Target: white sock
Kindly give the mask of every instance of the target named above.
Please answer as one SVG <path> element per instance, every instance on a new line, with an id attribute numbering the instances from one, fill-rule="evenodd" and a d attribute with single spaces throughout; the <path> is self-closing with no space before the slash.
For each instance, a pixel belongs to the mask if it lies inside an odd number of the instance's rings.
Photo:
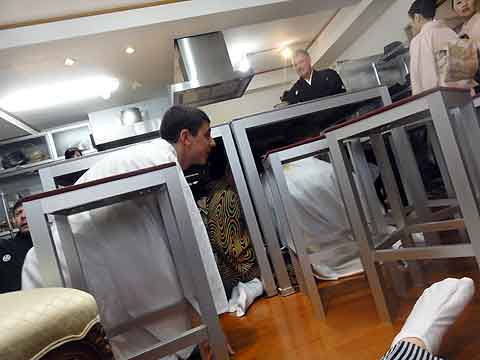
<path id="1" fill-rule="evenodd" d="M 460 314 L 471 300 L 474 294 L 474 284 L 471 278 L 454 279 L 449 278 L 439 282 L 435 283 L 424 291 L 422 295 L 417 301 L 406 322 L 400 332 L 393 341 L 392 346 L 406 338 L 417 338 L 423 341 L 429 351 L 433 354 L 437 354 L 444 335 L 448 329 L 455 321 Z"/>
<path id="2" fill-rule="evenodd" d="M 246 283 L 239 282 L 237 286 L 233 289 L 231 298 L 229 302 L 229 312 L 235 312 L 237 317 L 241 317 L 245 315 L 246 312 L 255 299 L 260 296 L 263 292 L 263 283 L 258 279 L 256 278 Z"/>

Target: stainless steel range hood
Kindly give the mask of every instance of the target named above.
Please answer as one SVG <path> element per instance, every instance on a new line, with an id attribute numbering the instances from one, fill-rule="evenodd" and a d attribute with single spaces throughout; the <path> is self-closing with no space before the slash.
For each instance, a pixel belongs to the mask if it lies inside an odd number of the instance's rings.
<path id="1" fill-rule="evenodd" d="M 177 39 L 175 41 L 175 46 L 178 53 L 178 66 L 184 81 L 170 86 L 171 103 L 193 106 L 201 106 L 240 97 L 243 95 L 254 75 L 251 69 L 247 72 L 234 71 L 232 66 L 222 32 L 211 33 Z"/>

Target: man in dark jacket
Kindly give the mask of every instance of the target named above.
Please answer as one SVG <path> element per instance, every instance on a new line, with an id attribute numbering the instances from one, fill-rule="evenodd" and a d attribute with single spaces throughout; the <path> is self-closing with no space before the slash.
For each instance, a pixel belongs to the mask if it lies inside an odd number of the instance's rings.
<path id="1" fill-rule="evenodd" d="M 298 50 L 294 53 L 293 62 L 295 69 L 300 78 L 287 93 L 286 99 L 289 104 L 293 104 L 316 99 L 341 93 L 346 91 L 343 83 L 340 77 L 336 71 L 331 69 L 327 69 L 318 71 L 314 70 L 311 63 L 311 58 L 306 50 Z"/>
<path id="2" fill-rule="evenodd" d="M 15 204 L 14 209 L 15 223 L 19 231 L 13 239 L 8 238 L 0 240 L 0 293 L 3 293 L 20 290 L 21 288 L 21 277 L 23 264 L 27 253 L 33 245 L 32 242 L 26 217 L 23 207 L 23 202 L 20 200 Z"/>
<path id="3" fill-rule="evenodd" d="M 303 50 L 297 50 L 294 54 L 292 61 L 296 71 L 299 76 L 298 80 L 289 91 L 286 91 L 280 99 L 292 104 L 308 101 L 347 92 L 340 77 L 336 71 L 328 69 L 318 71 L 314 70 L 311 63 L 311 59 L 307 51 Z M 310 114 L 303 117 L 306 125 L 306 127 L 313 126 L 314 132 L 318 133 L 328 127 L 345 120 L 351 112 L 352 106 L 348 105 L 326 110 L 314 114 Z"/>

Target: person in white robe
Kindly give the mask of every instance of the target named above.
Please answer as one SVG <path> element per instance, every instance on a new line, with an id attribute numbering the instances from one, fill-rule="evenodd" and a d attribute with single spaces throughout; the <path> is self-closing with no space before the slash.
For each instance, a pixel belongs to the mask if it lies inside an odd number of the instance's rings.
<path id="1" fill-rule="evenodd" d="M 416 0 L 410 8 L 408 13 L 410 17 L 413 30 L 415 35 L 410 44 L 410 73 L 412 93 L 414 95 L 439 86 L 451 86 L 462 87 L 462 83 L 444 83 L 438 74 L 435 57 L 435 53 L 441 49 L 447 42 L 459 40 L 457 34 L 444 23 L 439 20 L 434 20 L 436 9 L 436 5 L 434 0 Z"/>
<path id="2" fill-rule="evenodd" d="M 283 170 L 295 213 L 297 224 L 301 230 L 312 267 L 315 276 L 322 280 L 336 280 L 363 272 L 358 245 L 354 238 L 332 164 L 314 157 L 310 157 L 283 165 Z M 280 224 L 275 214 L 271 186 L 264 176 L 262 180 L 266 196 L 272 210 L 274 220 L 278 228 Z M 375 165 L 369 163 L 373 178 L 378 177 L 378 170 Z M 360 200 L 364 207 L 366 202 L 364 194 L 360 192 Z M 289 245 L 283 242 L 283 246 Z"/>
<path id="3" fill-rule="evenodd" d="M 284 172 L 294 208 L 298 216 L 298 224 L 303 234 L 314 272 L 317 277 L 324 280 L 333 280 L 363 272 L 358 245 L 354 239 L 352 230 L 348 221 L 346 211 L 340 191 L 338 187 L 333 167 L 330 163 L 312 157 L 284 165 Z"/>
<path id="4" fill-rule="evenodd" d="M 170 254 L 157 198 L 151 194 L 143 198 L 125 202 L 71 216 L 70 221 L 89 288 L 96 298 L 104 326 L 109 329 L 138 316 L 172 305 L 184 298 L 175 270 L 175 265 Z M 177 163 L 185 199 L 187 203 L 202 258 L 203 265 L 209 281 L 209 291 L 212 293 L 218 314 L 228 311 L 228 303 L 205 227 L 190 189 L 182 171 L 193 165 L 206 164 L 211 148 L 216 145 L 210 134 L 210 122 L 207 115 L 201 110 L 178 106 L 174 106 L 167 111 L 163 118 L 160 130 L 161 139 L 136 145 L 114 152 L 94 165 L 75 184 L 79 184 L 131 171 L 172 162 Z M 118 358 L 123 358 L 162 341 L 170 339 L 191 328 L 191 317 L 187 314 L 178 314 L 162 321 L 137 328 L 126 334 L 111 339 Z M 29 253 L 23 269 L 22 288 L 43 287 L 37 260 L 34 251 Z M 165 359 L 188 358 L 193 348 L 189 348 Z"/>

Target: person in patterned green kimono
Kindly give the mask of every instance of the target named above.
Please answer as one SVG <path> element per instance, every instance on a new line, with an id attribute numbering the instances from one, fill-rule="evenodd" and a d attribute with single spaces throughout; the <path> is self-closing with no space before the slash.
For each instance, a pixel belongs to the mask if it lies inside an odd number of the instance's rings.
<path id="1" fill-rule="evenodd" d="M 233 289 L 240 282 L 247 282 L 260 276 L 255 253 L 243 216 L 239 196 L 236 190 L 232 176 L 229 168 L 227 166 L 225 176 L 218 180 L 213 184 L 207 199 L 207 229 L 211 244 L 217 259 L 217 263 L 228 297 Z"/>

